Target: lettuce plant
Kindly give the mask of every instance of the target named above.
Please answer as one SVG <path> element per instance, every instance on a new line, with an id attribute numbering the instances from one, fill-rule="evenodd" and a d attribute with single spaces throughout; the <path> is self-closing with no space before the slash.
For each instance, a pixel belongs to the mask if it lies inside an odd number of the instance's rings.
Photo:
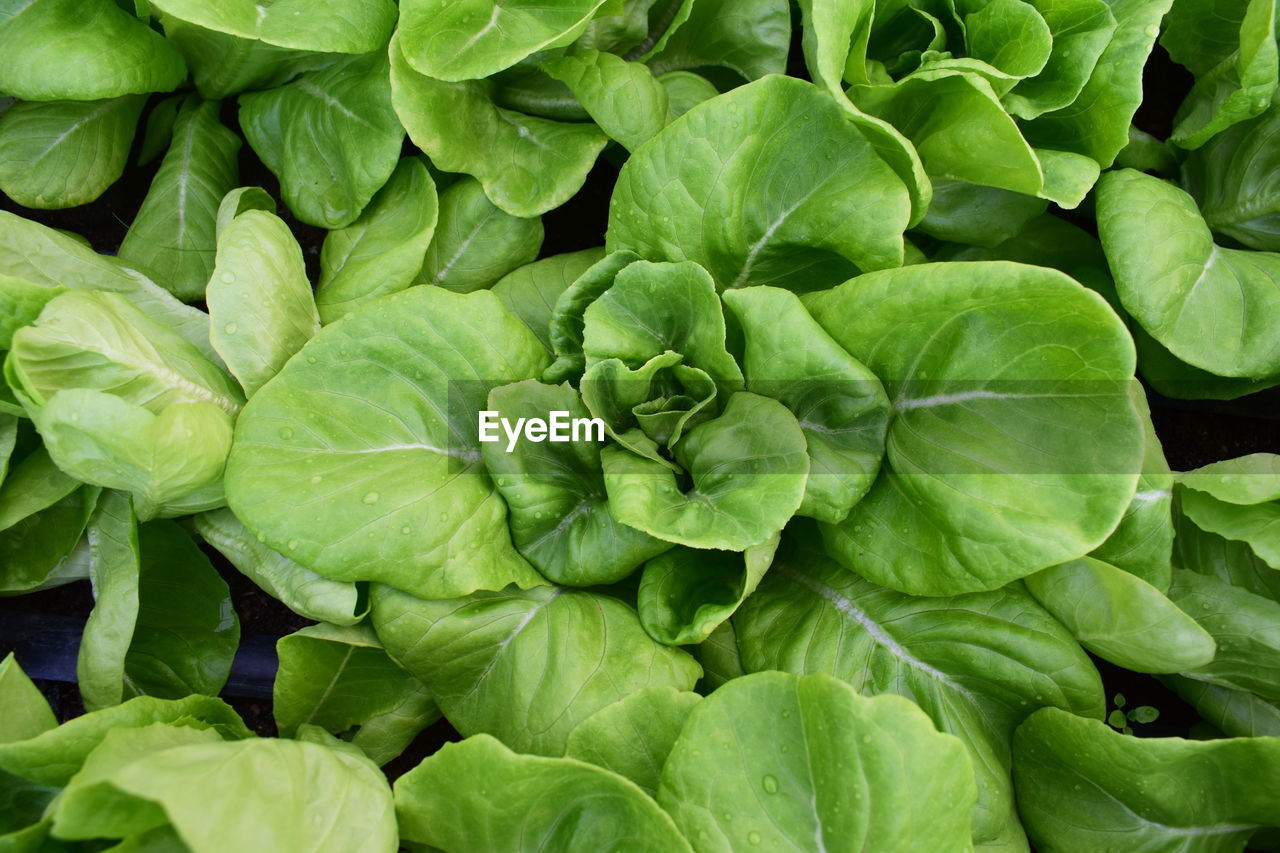
<path id="1" fill-rule="evenodd" d="M 396 851 L 653 850 L 1083 851 L 1267 849 L 1280 822 L 1280 457 L 1266 451 L 1173 471 L 1155 395 L 1230 400 L 1280 384 L 1275 171 L 1276 7 L 1270 0 L 512 0 L 20 1 L 0 8 L 0 515 L 0 597 L 90 581 L 93 598 L 73 666 L 85 714 L 61 721 L 12 654 L 0 662 L 0 849 Z M 275 640 L 271 738 L 257 737 L 219 694 L 243 688 L 236 572 L 307 624 Z M 139 190 L 117 238 L 59 230 L 80 207 L 118 190 Z"/>

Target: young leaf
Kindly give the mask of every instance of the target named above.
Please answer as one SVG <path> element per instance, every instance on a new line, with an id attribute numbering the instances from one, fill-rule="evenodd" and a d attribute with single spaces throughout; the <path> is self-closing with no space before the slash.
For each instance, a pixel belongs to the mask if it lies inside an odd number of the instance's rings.
<path id="1" fill-rule="evenodd" d="M 157 9 L 166 15 L 218 32 L 301 51 L 360 54 L 376 51 L 385 45 L 396 20 L 396 8 L 392 0 L 285 0 L 267 5 L 256 4 L 251 0 L 228 0 L 213 5 L 197 0 L 152 0 Z"/>
<path id="2" fill-rule="evenodd" d="M 490 201 L 480 183 L 472 179 L 465 178 L 454 183 L 440 194 L 439 215 L 434 232 L 413 283 L 439 286 L 462 293 L 490 287 L 508 273 L 536 258 L 544 236 L 541 218 L 521 218 L 508 213 Z"/>

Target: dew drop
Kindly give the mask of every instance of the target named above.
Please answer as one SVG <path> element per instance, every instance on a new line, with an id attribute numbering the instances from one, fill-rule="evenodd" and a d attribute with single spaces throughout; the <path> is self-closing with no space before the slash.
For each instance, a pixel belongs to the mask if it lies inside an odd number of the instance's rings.
<path id="1" fill-rule="evenodd" d="M 279 434 L 280 438 L 286 440 L 293 438 L 294 433 L 293 428 L 285 427 L 279 430 Z"/>
<path id="2" fill-rule="evenodd" d="M 757 847 L 761 842 L 761 836 L 759 832 L 753 830 L 748 833 L 747 839 L 750 844 Z"/>
<path id="3" fill-rule="evenodd" d="M 319 475 L 315 475 L 310 478 L 309 482 L 312 484 L 318 484 L 322 481 L 322 477 Z"/>
<path id="4" fill-rule="evenodd" d="M 778 793 L 779 787 L 779 783 L 775 776 L 768 774 L 763 777 L 762 784 L 764 791 L 769 794 L 774 794 Z"/>
<path id="5" fill-rule="evenodd" d="M 308 356 L 306 360 L 308 364 L 315 364 L 317 363 L 317 359 L 313 356 Z"/>
<path id="6" fill-rule="evenodd" d="M 380 497 L 378 492 L 371 491 L 365 494 L 363 498 L 363 503 L 370 505 L 377 503 Z"/>
<path id="7" fill-rule="evenodd" d="M 238 330 L 238 324 L 234 322 L 230 322 L 224 326 L 224 330 L 226 334 L 235 334 Z"/>
<path id="8" fill-rule="evenodd" d="M 449 513 L 445 512 L 440 514 L 439 520 L 442 522 L 447 522 L 449 519 Z"/>
<path id="9" fill-rule="evenodd" d="M 400 531 L 402 535 L 407 535 L 411 533 L 411 528 L 407 525 L 402 527 Z"/>
<path id="10" fill-rule="evenodd" d="M 297 539 L 290 539 L 287 544 L 287 550 L 296 550 L 300 544 L 300 541 Z"/>
<path id="11" fill-rule="evenodd" d="M 234 273 L 228 271 L 221 274 L 221 281 L 228 284 L 232 284 L 236 282 L 236 277 Z"/>

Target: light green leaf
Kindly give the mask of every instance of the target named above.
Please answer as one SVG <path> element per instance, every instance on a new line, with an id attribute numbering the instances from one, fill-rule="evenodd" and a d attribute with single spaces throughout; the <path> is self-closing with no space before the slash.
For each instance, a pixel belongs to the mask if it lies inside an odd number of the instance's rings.
<path id="1" fill-rule="evenodd" d="M 1080 718 L 1056 709 L 1041 709 L 1019 728 L 1015 740 L 1015 776 L 1021 814 L 1032 840 L 1045 853 L 1113 849 L 1120 839 L 1131 850 L 1181 850 L 1190 853 L 1227 853 L 1240 850 L 1258 826 L 1275 824 L 1274 804 L 1280 793 L 1280 740 L 1265 737 L 1194 742 L 1180 738 L 1136 738 L 1118 733 L 1099 721 Z"/>
<path id="2" fill-rule="evenodd" d="M 435 185 L 422 161 L 417 158 L 403 158 L 386 183 L 375 195 L 358 219 L 347 227 L 330 232 L 325 238 L 320 257 L 320 277 L 314 296 L 322 322 L 333 322 L 373 298 L 404 289 L 413 283 L 423 265 L 423 260 L 437 225 L 438 203 Z"/>
<path id="3" fill-rule="evenodd" d="M 6 58 L 0 69 L 0 91 L 23 100 L 47 101 L 66 100 L 101 100 L 125 95 L 172 90 L 182 83 L 187 71 L 180 55 L 162 36 L 109 0 L 23 0 L 7 3 L 0 24 L 0 54 Z"/>
<path id="4" fill-rule="evenodd" d="M 270 850 L 282 853 L 393 853 L 398 847 L 392 795 L 382 774 L 371 763 L 322 746 L 280 739 L 252 739 L 233 742 L 184 746 L 150 754 L 122 768 L 110 778 L 112 784 L 130 794 L 156 802 L 193 853 L 222 853 L 229 849 Z M 213 776 L 237 792 L 235 797 L 209 798 L 206 780 Z M 314 820 L 318 803 L 326 808 L 321 821 Z"/>
<path id="5" fill-rule="evenodd" d="M 1280 251 L 1280 166 L 1272 140 L 1280 127 L 1280 108 L 1272 107 L 1255 119 L 1241 123 L 1222 132 L 1187 157 L 1182 168 L 1184 187 L 1194 196 L 1206 222 L 1214 232 L 1231 238 L 1250 248 L 1268 251 Z"/>
<path id="6" fill-rule="evenodd" d="M 380 187 L 386 183 L 398 161 L 405 132 L 392 108 L 387 59 L 380 52 L 342 59 L 320 70 L 306 73 L 287 85 L 240 96 L 240 124 L 249 143 L 268 168 L 280 179 L 282 197 L 293 213 L 304 223 L 331 229 L 344 228 L 355 221 Z"/>
<path id="7" fill-rule="evenodd" d="M 555 255 L 521 266 L 506 275 L 491 288 L 506 309 L 522 321 L 539 339 L 549 351 L 553 350 L 550 329 L 558 299 L 578 278 L 604 256 L 603 247 Z"/>
<path id="8" fill-rule="evenodd" d="M 824 527 L 824 538 L 836 559 L 875 582 L 916 594 L 940 595 L 994 588 L 1033 571 L 1083 556 L 1104 542 L 1120 521 L 1135 492 L 1145 445 L 1142 422 L 1130 398 L 1135 356 L 1127 331 L 1103 299 L 1055 270 L 999 262 L 918 265 L 863 276 L 806 300 L 806 307 L 832 338 L 882 379 L 894 413 L 889 427 L 886 460 L 872 489 L 841 525 Z M 1076 425 L 1090 422 L 1087 436 Z"/>
<path id="9" fill-rule="evenodd" d="M 10 652 L 0 663 L 0 701 L 6 710 L 4 718 L 0 725 L 0 743 L 9 743 L 35 737 L 56 727 L 58 723 L 47 701 L 19 666 L 14 654 Z"/>
<path id="10" fill-rule="evenodd" d="M 670 645 L 683 645 L 703 642 L 722 624 L 726 622 L 754 590 L 772 563 L 778 541 L 776 536 L 743 552 L 704 550 L 678 546 L 646 563 L 637 594 L 637 608 L 646 631 L 654 638 Z"/>
<path id="11" fill-rule="evenodd" d="M 533 217 L 563 204 L 579 189 L 608 138 L 592 124 L 560 122 L 528 116 L 495 106 L 484 82 L 472 81 L 451 83 L 425 76 L 414 70 L 405 59 L 398 36 L 391 43 L 391 81 L 393 106 L 413 142 L 442 170 L 476 176 L 495 205 L 514 216 Z"/>
<path id="12" fill-rule="evenodd" d="M 678 118 L 699 104 L 717 96 L 719 92 L 712 83 L 700 75 L 686 71 L 671 71 L 656 77 L 666 92 L 668 103 L 668 121 Z M 693 1 L 687 0 L 687 4 Z"/>
<path id="13" fill-rule="evenodd" d="M 917 226 L 919 231 L 942 240 L 991 248 L 1014 238 L 1045 213 L 1048 201 L 1025 194 L 958 181 L 940 180 L 934 182 L 932 201 L 927 213 Z"/>
<path id="14" fill-rule="evenodd" d="M 76 717 L 56 728 L 27 740 L 0 745 L 0 769 L 44 785 L 64 787 L 79 770 L 87 757 L 112 730 L 141 727 L 157 721 L 199 729 L 215 729 L 225 738 L 248 738 L 253 736 L 233 709 L 220 699 L 204 696 L 191 696 L 178 700 L 167 700 L 141 696 L 115 706 Z"/>
<path id="15" fill-rule="evenodd" d="M 683 853 L 691 849 L 666 813 L 632 783 L 615 774 L 577 760 L 518 755 L 493 738 L 483 734 L 445 746 L 395 783 L 396 808 L 403 840 L 451 850 L 482 849 L 491 853 L 532 853 L 539 850 L 589 850 L 624 849 L 638 853 Z"/>
<path id="16" fill-rule="evenodd" d="M 323 330 L 250 402 L 240 419 L 226 474 L 227 498 L 236 515 L 268 546 L 333 581 L 379 580 L 428 597 L 458 596 L 479 588 L 537 584 L 541 580 L 511 546 L 504 503 L 480 464 L 477 420 L 490 388 L 539 375 L 548 357 L 535 337 L 488 292 L 460 295 L 436 287 L 419 287 L 378 300 Z"/>
<path id="17" fill-rule="evenodd" d="M 1022 125 L 1023 132 L 1032 145 L 1068 151 L 1089 156 L 1103 168 L 1108 168 L 1128 143 L 1128 129 L 1142 99 L 1142 74 L 1144 65 L 1154 46 L 1161 21 L 1175 0 L 1113 0 L 1110 11 L 1116 22 L 1116 27 L 1079 94 L 1070 105 L 1044 114 Z"/>
<path id="18" fill-rule="evenodd" d="M 550 60 L 542 67 L 550 76 L 566 84 L 593 119 L 608 135 L 630 151 L 634 151 L 666 125 L 668 117 L 668 93 L 642 63 L 628 62 L 614 54 L 595 51 L 586 51 Z"/>
<path id="19" fill-rule="evenodd" d="M 488 0 L 404 0 L 397 36 L 407 61 L 420 74 L 445 81 L 463 81 L 488 77 L 545 48 L 560 46 L 572 42 L 607 0 L 559 0 L 555 4 L 540 3 L 535 0 L 508 0 L 499 4 Z"/>
<path id="20" fill-rule="evenodd" d="M 1044 570 L 1026 578 L 1027 587 L 1040 603 L 1066 626 L 1085 648 L 1112 663 L 1134 672 L 1173 673 L 1197 668 L 1213 660 L 1217 648 L 1211 635 L 1168 599 L 1155 587 L 1138 577 L 1099 560 L 1087 557 Z"/>
<path id="21" fill-rule="evenodd" d="M 770 288 L 751 288 L 726 292 L 722 298 L 736 316 L 745 336 L 743 363 L 749 390 L 776 398 L 792 411 L 805 435 L 810 464 L 805 496 L 798 513 L 832 523 L 840 522 L 870 488 L 878 472 L 883 454 L 888 417 L 888 402 L 878 378 L 831 339 L 811 317 L 794 294 Z"/>
<path id="22" fill-rule="evenodd" d="M 1023 119 L 1032 119 L 1047 112 L 1066 108 L 1077 99 L 1098 64 L 1100 57 L 1108 46 L 1118 24 L 1107 3 L 1102 0 L 1037 0 L 1032 4 L 1042 17 L 1052 36 L 1052 46 L 1047 63 L 1039 73 L 1019 81 L 1002 100 L 1011 114 Z"/>
<path id="23" fill-rule="evenodd" d="M 350 744 L 363 752 L 371 761 L 380 766 L 393 760 L 402 754 L 418 734 L 441 718 L 441 713 L 433 698 L 419 683 L 416 691 L 407 696 L 401 704 L 386 712 L 373 716 L 363 723 L 350 739 Z"/>
<path id="24" fill-rule="evenodd" d="M 7 348 L 11 347 L 13 333 L 19 329 L 34 322 L 46 303 L 52 298 L 66 289 L 59 286 L 51 287 L 33 283 L 24 279 L 0 273 L 0 347 Z"/>
<path id="25" fill-rule="evenodd" d="M 64 839 L 115 838 L 132 835 L 167 825 L 168 819 L 157 804 L 125 794 L 108 781 L 114 773 L 136 760 L 153 753 L 180 746 L 221 742 L 218 733 L 210 729 L 156 722 L 147 725 L 109 730 L 59 796 L 52 810 L 54 835 Z"/>
<path id="26" fill-rule="evenodd" d="M 277 209 L 276 200 L 260 187 L 239 187 L 226 194 L 219 204 L 216 220 L 216 236 L 220 238 L 222 234 L 235 218 L 243 213 L 254 210 L 265 211 L 274 215 Z"/>
<path id="27" fill-rule="evenodd" d="M 590 417 L 577 392 L 568 383 L 554 387 L 531 380 L 494 389 L 488 397 L 488 408 L 515 425 L 518 419 L 537 418 L 548 419 L 554 411 L 566 418 L 565 430 L 572 440 L 565 442 L 518 441 L 511 449 L 508 438 L 495 428 L 498 440 L 480 446 L 485 464 L 508 508 L 512 540 L 519 551 L 545 577 L 561 585 L 584 586 L 612 583 L 630 574 L 646 560 L 668 549 L 671 545 L 618 522 L 610 512 L 600 458 L 599 440 L 588 424 L 585 435 L 569 431 L 572 420 Z"/>
<path id="28" fill-rule="evenodd" d="M 51 456 L 60 468 L 82 481 L 131 493 L 140 520 L 189 514 L 223 505 L 221 476 L 232 441 L 232 421 L 223 410 L 209 403 L 174 403 L 157 414 L 111 394 L 89 389 L 73 389 L 55 393 L 39 414 L 38 424 Z"/>
<path id="29" fill-rule="evenodd" d="M 103 494 L 89 523 L 87 534 L 90 548 L 90 579 L 93 585 L 95 605 L 85 625 L 79 647 L 76 670 L 80 693 L 87 710 L 93 711 L 119 704 L 127 697 L 125 690 L 126 656 L 136 623 L 139 600 L 139 576 L 140 572 L 137 521 L 128 497 L 118 492 L 108 491 Z M 0 765 L 4 752 L 0 749 Z"/>
<path id="30" fill-rule="evenodd" d="M 616 276 L 624 269 L 641 258 L 631 251 L 610 252 L 581 273 L 557 298 L 550 323 L 550 339 L 557 359 L 542 377 L 548 381 L 561 381 L 565 379 L 578 379 L 586 366 L 583 350 L 585 310 L 607 290 L 613 286 Z"/>
<path id="31" fill-rule="evenodd" d="M 1225 376 L 1262 377 L 1280 374 L 1280 341 L 1269 330 L 1271 317 L 1280 315 L 1280 255 L 1217 247 L 1191 196 L 1172 185 L 1130 169 L 1111 173 L 1098 183 L 1098 230 L 1114 274 L 1119 295 L 1126 309 L 1146 330 L 1177 357 L 1197 367 Z"/>
<path id="32" fill-rule="evenodd" d="M 791 34 L 789 7 L 784 0 L 697 0 L 692 6 L 685 21 L 645 58 L 655 74 L 711 66 L 720 66 L 736 72 L 748 81 L 768 75 L 784 73 Z"/>
<path id="33" fill-rule="evenodd" d="M 360 621 L 367 613 L 367 605 L 362 605 L 360 595 L 354 584 L 334 581 L 322 577 L 257 540 L 228 508 L 198 514 L 194 519 L 195 527 L 205 541 L 224 555 L 237 569 L 274 598 L 305 618 L 341 625 L 351 625 Z"/>
<path id="34" fill-rule="evenodd" d="M 541 219 L 513 216 L 491 202 L 480 183 L 465 177 L 451 185 L 440 194 L 438 223 L 413 283 L 434 285 L 462 293 L 490 287 L 508 273 L 536 258 L 544 236 Z"/>
<path id="35" fill-rule="evenodd" d="M 65 289 L 101 290 L 124 294 L 140 310 L 156 322 L 171 329 L 211 359 L 216 358 L 209 343 L 208 317 L 200 310 L 182 304 L 168 292 L 141 274 L 117 264 L 112 259 L 98 254 L 72 237 L 4 211 L 0 211 L 0 276 L 18 278 L 48 291 L 41 299 L 34 288 L 22 288 L 23 299 L 42 304 Z M 0 292 L 8 303 L 12 293 L 6 285 Z M 0 342 L 8 349 L 9 340 L 1 337 Z M 0 287 L 8 280 L 0 277 Z"/>
<path id="36" fill-rule="evenodd" d="M 222 198 L 238 184 L 237 154 L 241 145 L 239 137 L 218 122 L 218 103 L 190 101 L 182 108 L 176 121 L 172 142 L 144 200 L 119 249 L 120 259 L 157 278 L 158 283 L 186 302 L 201 299 L 214 264 L 217 210 Z"/>
<path id="37" fill-rule="evenodd" d="M 1225 583 L 1244 589 L 1259 596 L 1280 601 L 1280 574 L 1265 562 L 1244 542 L 1230 540 L 1200 528 L 1179 509 L 1174 513 L 1176 533 L 1173 558 L 1175 566 L 1219 579 Z"/>
<path id="38" fill-rule="evenodd" d="M 1209 464 L 1177 476 L 1179 484 L 1188 488 L 1207 493 L 1219 501 L 1235 504 L 1246 505 L 1280 500 L 1280 455 L 1268 453 L 1256 453 Z"/>
<path id="39" fill-rule="evenodd" d="M 219 236 L 215 267 L 206 292 L 211 320 L 211 342 L 249 397 L 258 391 L 321 327 L 301 251 L 286 224 L 272 213 L 253 209 L 236 217 Z"/>
<path id="40" fill-rule="evenodd" d="M 651 797 L 656 795 L 663 765 L 690 712 L 701 698 L 697 693 L 678 691 L 670 687 L 652 687 L 643 689 L 601 709 L 577 725 L 569 735 L 565 755 L 609 770 L 632 781 Z"/>
<path id="41" fill-rule="evenodd" d="M 783 673 L 759 673 L 731 681 L 694 707 L 664 766 L 658 800 L 699 852 L 761 849 L 852 849 L 910 851 L 962 851 L 971 849 L 968 816 L 975 794 L 971 765 L 959 740 L 936 731 L 931 721 L 910 702 L 897 696 L 860 697 L 847 685 L 824 675 L 799 676 Z"/>
<path id="42" fill-rule="evenodd" d="M 103 101 L 72 101 L 26 102 L 13 105 L 0 116 L 0 189 L 14 201 L 26 207 L 43 209 L 72 207 L 94 201 L 121 176 L 146 98 L 134 95 Z"/>
<path id="43" fill-rule="evenodd" d="M 160 12 L 214 31 L 297 50 L 360 54 L 378 50 L 386 44 L 396 19 L 396 8 L 392 0 L 282 0 L 265 5 L 257 5 L 251 0 L 232 0 L 211 4 L 196 0 L 153 0 L 153 4 Z"/>
<path id="44" fill-rule="evenodd" d="M 1179 492 L 1181 511 L 1200 528 L 1228 539 L 1246 543 L 1256 555 L 1273 568 L 1280 569 L 1280 501 L 1243 505 L 1230 503 L 1218 499 L 1208 492 L 1180 487 Z"/>
<path id="45" fill-rule="evenodd" d="M 1231 585 L 1218 578 L 1178 569 L 1169 592 L 1169 598 L 1212 635 L 1217 643 L 1218 651 L 1213 661 L 1203 666 L 1183 672 L 1183 676 L 1225 687 L 1249 691 L 1268 701 L 1280 703 L 1280 603 Z"/>
<path id="46" fill-rule="evenodd" d="M 479 591 L 464 599 L 424 601 L 381 585 L 373 593 L 373 623 L 382 642 L 394 659 L 424 682 L 451 723 L 465 735 L 488 732 L 518 751 L 551 755 L 562 755 L 571 730 L 593 713 L 644 687 L 669 687 L 690 691 L 701 670 L 690 655 L 651 640 L 644 632 L 635 611 L 617 599 L 593 593 L 546 587 L 498 592 Z"/>
<path id="47" fill-rule="evenodd" d="M 743 391 L 730 397 L 721 416 L 692 428 L 674 448 L 675 459 L 689 475 L 691 486 L 683 491 L 670 468 L 612 445 L 602 450 L 605 482 L 613 515 L 617 520 L 664 540 L 693 547 L 741 550 L 761 543 L 778 533 L 801 504 L 809 467 L 804 435 L 792 414 L 778 401 Z"/>
<path id="48" fill-rule="evenodd" d="M 893 692 L 918 702 L 940 730 L 960 737 L 970 750 L 979 791 L 973 814 L 974 841 L 989 842 L 1012 830 L 1018 834 L 1010 777 L 1010 737 L 1028 709 L 1047 704 L 1101 719 L 1104 709 L 1101 680 L 1087 656 L 1063 627 L 1016 586 L 951 598 L 914 597 L 879 587 L 843 569 L 805 541 L 808 536 L 788 548 L 734 618 L 741 663 L 746 672 L 776 669 L 802 674 L 825 673 L 841 679 L 866 696 Z"/>
<path id="49" fill-rule="evenodd" d="M 612 201 L 607 245 L 610 250 L 629 249 L 651 260 L 698 261 L 713 275 L 720 289 L 766 283 L 801 291 L 839 283 L 860 268 L 877 269 L 902 264 L 902 233 L 912 212 L 908 191 L 836 103 L 811 84 L 792 78 L 771 76 L 696 106 L 652 139 L 623 166 Z"/>
<path id="50" fill-rule="evenodd" d="M 369 626 L 340 627 L 322 624 L 304 628 L 277 641 L 276 648 L 280 663 L 273 687 L 273 715 L 283 737 L 295 737 L 299 725 L 312 724 L 336 736 L 379 715 L 393 711 L 421 689 L 420 682 L 391 661 Z"/>
<path id="51" fill-rule="evenodd" d="M 191 23 L 170 15 L 162 15 L 160 19 L 167 38 L 184 56 L 197 92 L 207 100 L 220 100 L 246 91 L 264 89 L 284 84 L 302 72 L 325 66 L 338 58 L 334 54 L 295 50 L 252 39 L 231 35 Z"/>
<path id="52" fill-rule="evenodd" d="M 147 317 L 122 296 L 111 293 L 75 290 L 64 293 L 49 302 L 35 324 L 17 331 L 4 370 L 12 388 L 28 398 L 28 409 L 41 407 L 60 390 L 89 389 L 110 393 L 157 414 L 176 403 L 202 403 L 214 405 L 230 415 L 238 412 L 243 398 L 233 380 L 175 332 Z"/>

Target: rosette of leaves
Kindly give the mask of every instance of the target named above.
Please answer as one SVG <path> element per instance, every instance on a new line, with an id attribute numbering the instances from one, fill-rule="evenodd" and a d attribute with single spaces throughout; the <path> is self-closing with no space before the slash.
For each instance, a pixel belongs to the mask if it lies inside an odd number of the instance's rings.
<path id="1" fill-rule="evenodd" d="M 398 27 L 390 48 L 393 103 L 411 139 L 443 170 L 474 175 L 494 205 L 515 216 L 533 217 L 562 204 L 581 187 L 590 168 L 610 138 L 632 151 L 695 104 L 717 94 L 716 84 L 690 69 L 711 74 L 725 88 L 784 70 L 790 36 L 789 8 L 784 0 L 751 0 L 745 4 L 712 0 L 574 0 L 551 7 L 528 0 L 498 4 L 483 0 L 411 0 L 401 5 Z"/>
<path id="2" fill-rule="evenodd" d="M 932 185 L 932 203 L 918 228 L 943 239 L 990 246 L 1013 234 L 1051 202 L 1074 209 L 1128 142 L 1129 124 L 1141 100 L 1141 73 L 1172 0 L 1123 2 L 1018 0 L 922 0 L 886 3 L 805 0 L 801 5 L 804 16 L 804 55 L 812 77 L 887 151 L 896 147 L 883 128 L 909 141 L 912 150 L 896 157 L 914 157 Z"/>

